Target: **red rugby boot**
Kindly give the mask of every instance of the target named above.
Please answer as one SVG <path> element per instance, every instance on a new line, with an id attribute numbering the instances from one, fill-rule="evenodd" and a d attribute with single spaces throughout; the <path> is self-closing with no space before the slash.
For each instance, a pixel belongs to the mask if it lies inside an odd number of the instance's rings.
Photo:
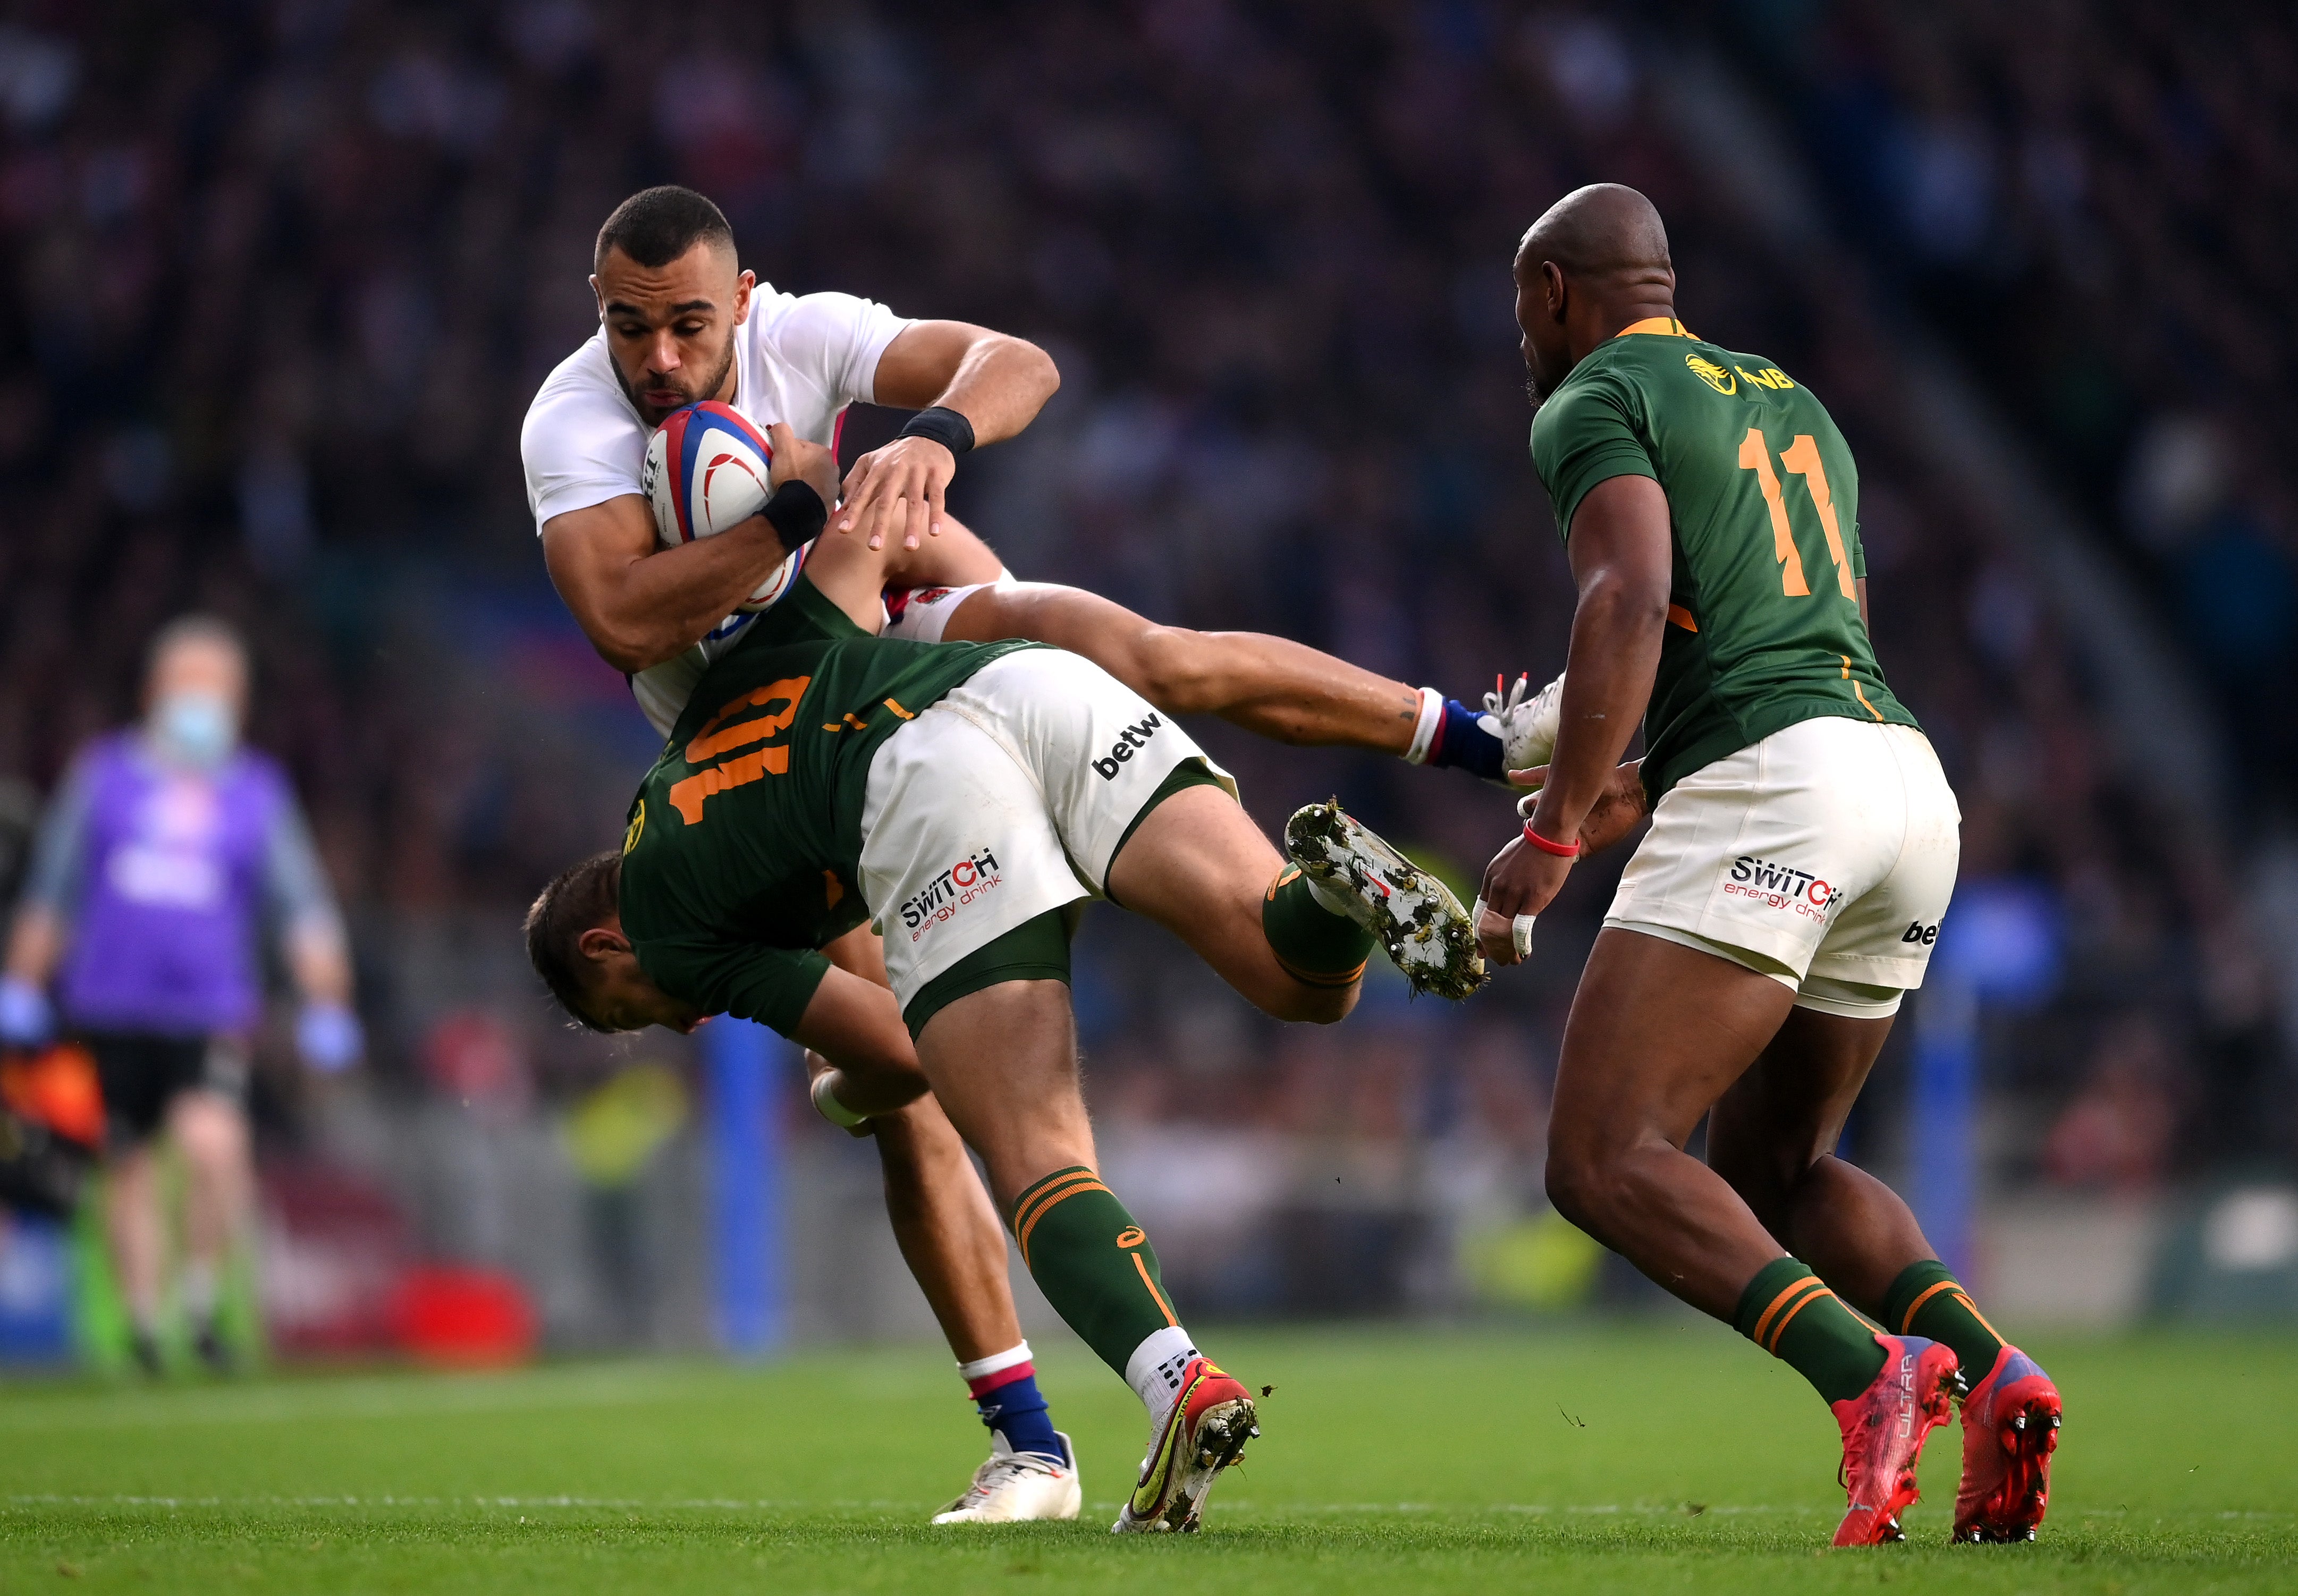
<path id="1" fill-rule="evenodd" d="M 1863 1546 L 1905 1539 L 1898 1515 L 1919 1498 L 1915 1468 L 1922 1445 L 1930 1430 L 1948 1418 L 1959 1366 L 1955 1353 L 1943 1343 L 1878 1332 L 1875 1338 L 1886 1353 L 1885 1363 L 1867 1389 L 1856 1397 L 1830 1404 L 1842 1432 L 1844 1449 L 1841 1480 L 1847 1490 L 1849 1507 L 1833 1539 L 1834 1546 Z"/>
<path id="2" fill-rule="evenodd" d="M 2050 1467 L 2062 1422 L 2062 1398 L 2049 1377 L 2023 1353 L 2005 1344 L 1985 1378 L 1963 1403 L 1963 1466 L 1955 1510 L 1954 1539 L 1966 1543 L 2032 1541 L 2047 1508 Z"/>

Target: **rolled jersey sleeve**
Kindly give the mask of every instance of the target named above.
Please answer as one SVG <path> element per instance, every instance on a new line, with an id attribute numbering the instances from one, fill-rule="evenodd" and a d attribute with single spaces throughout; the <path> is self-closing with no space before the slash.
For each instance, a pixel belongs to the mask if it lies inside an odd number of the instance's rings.
<path id="1" fill-rule="evenodd" d="M 1560 538 L 1568 543 L 1572 521 L 1586 495 L 1602 481 L 1622 475 L 1638 475 L 1657 480 L 1658 472 L 1636 426 L 1628 396 L 1603 373 L 1589 380 L 1567 384 L 1548 400 L 1535 420 L 1532 440 L 1535 468 L 1551 498 Z"/>
<path id="2" fill-rule="evenodd" d="M 740 942 L 667 942 L 650 940 L 635 948 L 641 968 L 665 993 L 714 1015 L 722 1014 L 762 1023 L 787 1038 L 792 1036 L 831 965 L 825 956 L 817 950 L 784 949 Z"/>
<path id="3" fill-rule="evenodd" d="M 327 938 L 338 950 L 348 945 L 342 917 L 302 811 L 292 794 L 282 791 L 265 839 L 263 888 L 268 910 L 284 934 L 301 938 Z"/>
<path id="4" fill-rule="evenodd" d="M 774 315 L 765 333 L 786 365 L 830 396 L 836 408 L 853 401 L 875 403 L 873 378 L 886 348 L 913 323 L 879 302 L 839 292 L 818 292 L 789 299 Z"/>
<path id="5" fill-rule="evenodd" d="M 87 825 L 93 778 L 85 759 L 74 761 L 42 816 L 18 901 L 19 910 L 38 909 L 66 923 L 74 918 L 86 879 Z"/>

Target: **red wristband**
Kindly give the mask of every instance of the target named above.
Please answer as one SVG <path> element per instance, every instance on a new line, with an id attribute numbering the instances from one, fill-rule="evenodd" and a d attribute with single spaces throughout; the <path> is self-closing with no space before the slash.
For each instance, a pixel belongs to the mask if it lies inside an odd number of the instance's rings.
<path id="1" fill-rule="evenodd" d="M 1525 820 L 1523 834 L 1527 843 L 1547 853 L 1563 858 L 1577 858 L 1581 851 L 1581 846 L 1577 841 L 1570 844 L 1559 843 L 1539 834 L 1534 830 L 1530 820 Z"/>

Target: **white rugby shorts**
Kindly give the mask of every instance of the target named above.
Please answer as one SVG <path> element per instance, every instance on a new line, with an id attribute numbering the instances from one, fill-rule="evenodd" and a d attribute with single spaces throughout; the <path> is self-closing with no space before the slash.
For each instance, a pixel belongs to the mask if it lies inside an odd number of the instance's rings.
<path id="1" fill-rule="evenodd" d="M 997 658 L 888 738 L 872 759 L 862 819 L 861 889 L 882 937 L 890 985 L 905 1010 L 924 983 L 981 947 L 1041 914 L 1102 893 L 1116 848 L 1145 803 L 1178 764 L 1206 756 L 1187 733 L 1097 665 L 1066 652 L 1035 647 Z M 1234 780 L 1208 759 L 1207 767 L 1234 796 Z"/>
<path id="2" fill-rule="evenodd" d="M 986 588 L 1008 588 L 1018 585 L 1011 572 L 1002 568 L 996 581 L 951 588 L 925 588 L 889 591 L 884 599 L 888 620 L 881 630 L 882 636 L 929 643 L 941 643 L 948 620 L 968 597 Z"/>
<path id="3" fill-rule="evenodd" d="M 1739 962 L 1797 991 L 1798 1006 L 1864 1018 L 1895 1013 L 1904 991 L 1920 986 L 1955 884 L 1959 858 L 1959 808 L 1929 741 L 1913 728 L 1823 717 L 1797 723 L 1686 777 L 1661 798 L 1648 834 L 1623 876 L 1604 924 L 1661 937 Z"/>

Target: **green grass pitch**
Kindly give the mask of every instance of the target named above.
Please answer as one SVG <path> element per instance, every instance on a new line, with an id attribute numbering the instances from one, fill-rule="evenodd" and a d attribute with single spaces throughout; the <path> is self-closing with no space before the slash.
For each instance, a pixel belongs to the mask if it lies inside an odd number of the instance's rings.
<path id="1" fill-rule="evenodd" d="M 1203 1535 L 1116 1542 L 1105 1532 L 1142 1441 L 1137 1406 L 1114 1378 L 1074 1348 L 1041 1360 L 1056 1416 L 1080 1444 L 1087 1510 L 1079 1524 L 937 1532 L 923 1522 L 981 1456 L 980 1435 L 946 1360 L 928 1348 L 808 1354 L 750 1370 L 700 1363 L 572 1364 L 508 1375 L 304 1375 L 162 1389 L 20 1383 L 0 1391 L 0 1591 L 647 1592 L 1290 1591 L 1409 1592 L 1511 1590 L 1785 1592 L 1893 1586 L 1963 1592 L 2089 1592 L 2106 1596 L 2298 1589 L 2298 1351 L 2290 1341 L 2203 1337 L 2046 1340 L 2031 1347 L 2060 1378 L 2070 1405 L 2052 1518 L 2037 1546 L 1960 1549 L 1945 1544 L 1958 1456 L 1952 1429 L 1934 1438 L 1905 1546 L 1844 1554 L 1823 1550 L 1839 1510 L 1832 1424 L 1801 1381 L 1717 1327 L 1690 1320 L 1521 1332 L 1368 1329 L 1218 1334 L 1212 1346 L 1244 1378 L 1277 1386 L 1263 1405 L 1264 1436 L 1215 1493 Z"/>

